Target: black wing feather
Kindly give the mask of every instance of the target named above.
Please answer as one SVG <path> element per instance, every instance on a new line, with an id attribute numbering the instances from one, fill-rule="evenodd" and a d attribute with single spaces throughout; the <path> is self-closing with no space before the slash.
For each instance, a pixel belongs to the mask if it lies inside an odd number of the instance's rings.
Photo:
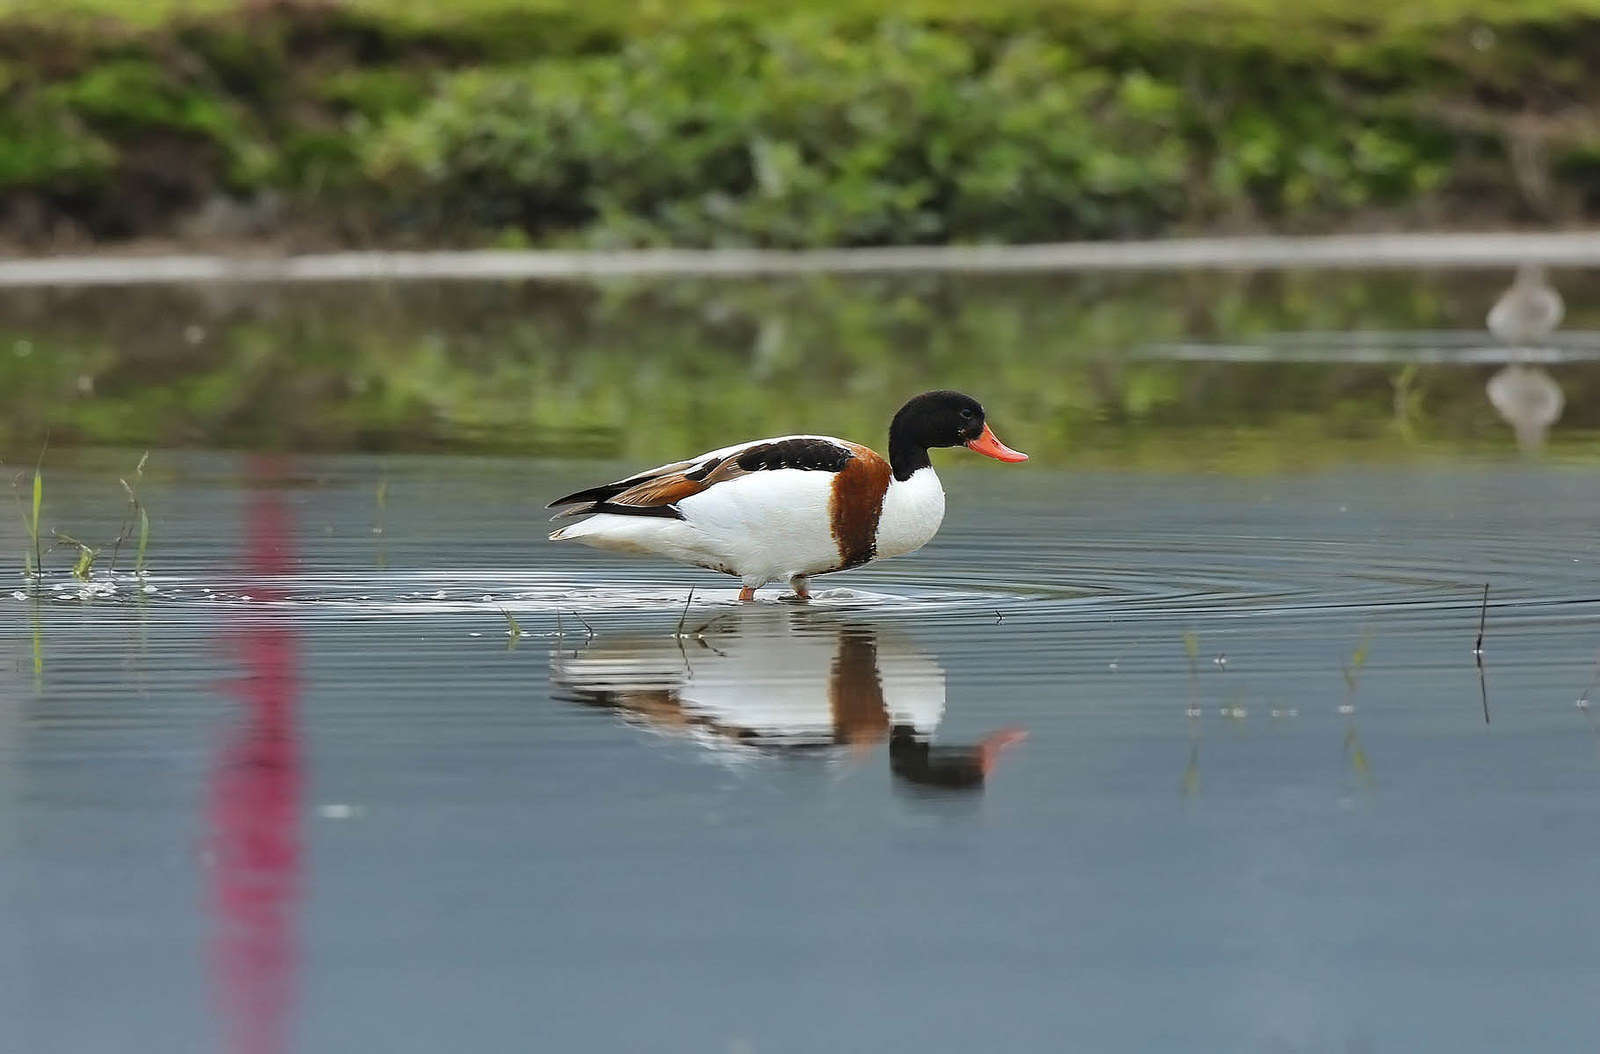
<path id="1" fill-rule="evenodd" d="M 788 469 L 839 472 L 855 455 L 851 450 L 828 440 L 802 437 L 756 445 L 740 453 L 737 458 L 737 465 L 745 471 Z"/>
<path id="2" fill-rule="evenodd" d="M 606 501 L 594 501 L 563 509 L 551 517 L 551 521 L 570 517 L 585 516 L 598 513 L 680 519 L 684 518 L 681 512 L 673 505 L 640 506 L 614 503 Z"/>
<path id="3" fill-rule="evenodd" d="M 621 514 L 683 518 L 673 505 L 639 506 L 613 503 L 611 499 L 637 485 L 678 472 L 689 482 L 702 482 L 731 459 L 741 472 L 785 469 L 838 472 L 856 455 L 848 448 L 824 439 L 798 437 L 752 445 L 733 455 L 711 458 L 687 471 L 683 468 L 695 462 L 680 462 L 563 496 L 549 503 L 546 508 L 568 507 L 551 519 L 605 512 Z"/>

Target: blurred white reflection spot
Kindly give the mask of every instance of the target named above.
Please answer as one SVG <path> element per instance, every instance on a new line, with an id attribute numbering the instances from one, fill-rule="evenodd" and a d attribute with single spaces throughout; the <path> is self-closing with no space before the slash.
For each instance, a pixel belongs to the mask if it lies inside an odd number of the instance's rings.
<path id="1" fill-rule="evenodd" d="M 365 810 L 357 805 L 345 803 L 329 803 L 318 807 L 318 814 L 321 818 L 331 820 L 346 820 L 358 818 L 363 815 Z"/>
<path id="2" fill-rule="evenodd" d="M 1338 713 L 1342 715 L 1353 715 L 1355 711 L 1354 705 L 1350 704 L 1343 704 L 1338 707 Z"/>

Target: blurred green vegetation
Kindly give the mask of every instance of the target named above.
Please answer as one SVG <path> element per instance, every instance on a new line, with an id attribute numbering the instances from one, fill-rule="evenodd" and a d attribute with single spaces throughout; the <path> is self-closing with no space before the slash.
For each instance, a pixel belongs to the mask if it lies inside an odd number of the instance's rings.
<path id="1" fill-rule="evenodd" d="M 838 0 L 814 6 L 772 0 L 578 4 L 570 0 L 0 0 L 0 239 L 43 247 L 129 237 L 223 238 L 274 233 L 298 244 L 838 245 L 1043 240 L 1219 230 L 1310 231 L 1348 226 L 1590 221 L 1600 205 L 1600 0 L 1317 0 L 1285 6 L 1262 0 L 1008 0 L 976 10 L 950 0 Z"/>
<path id="2" fill-rule="evenodd" d="M 1140 354 L 1149 341 L 1263 341 L 1281 333 L 1472 328 L 1507 277 L 1495 274 L 1373 275 L 1310 272 L 1262 275 L 919 277 L 555 284 L 489 283 L 7 292 L 0 305 L 0 455 L 26 464 L 48 431 L 51 445 L 206 446 L 324 450 L 462 450 L 665 461 L 744 438 L 817 430 L 882 446 L 890 414 L 908 395 L 932 387 L 959 387 L 982 398 L 1001 437 L 1047 464 L 1256 472 L 1358 459 L 1380 461 L 1511 453 L 1515 440 L 1484 394 L 1495 365 L 1170 361 Z M 1600 421 L 1600 362 L 1552 367 L 1568 406 L 1550 440 L 1557 453 L 1593 460 Z M 1576 330 L 1600 324 L 1594 279 L 1558 274 Z"/>

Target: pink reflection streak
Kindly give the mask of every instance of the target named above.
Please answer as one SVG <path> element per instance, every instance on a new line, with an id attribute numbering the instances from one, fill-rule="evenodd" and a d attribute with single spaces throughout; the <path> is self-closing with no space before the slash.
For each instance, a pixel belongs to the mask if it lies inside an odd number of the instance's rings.
<path id="1" fill-rule="evenodd" d="M 240 676 L 225 687 L 242 709 L 220 748 L 208 789 L 213 920 L 211 961 L 218 1011 L 228 1050 L 234 1054 L 282 1054 L 288 1049 L 297 974 L 296 909 L 300 889 L 301 849 L 299 817 L 303 775 L 296 714 L 300 684 L 298 639 L 286 616 L 269 608 L 250 613 L 221 631 L 221 641 L 238 663 Z M 276 459 L 255 458 L 249 464 L 256 485 L 246 509 L 244 566 L 251 579 L 246 591 L 260 603 L 284 599 L 282 589 L 260 577 L 284 576 L 295 568 L 292 516 L 274 482 L 283 471 Z"/>

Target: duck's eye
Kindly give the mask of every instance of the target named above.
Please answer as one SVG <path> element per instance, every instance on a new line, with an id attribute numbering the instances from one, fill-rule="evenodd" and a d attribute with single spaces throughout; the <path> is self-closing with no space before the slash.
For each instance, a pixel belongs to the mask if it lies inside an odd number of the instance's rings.
<path id="1" fill-rule="evenodd" d="M 970 407 L 961 409 L 961 414 L 962 418 L 969 420 L 973 419 L 975 416 L 975 412 Z"/>

